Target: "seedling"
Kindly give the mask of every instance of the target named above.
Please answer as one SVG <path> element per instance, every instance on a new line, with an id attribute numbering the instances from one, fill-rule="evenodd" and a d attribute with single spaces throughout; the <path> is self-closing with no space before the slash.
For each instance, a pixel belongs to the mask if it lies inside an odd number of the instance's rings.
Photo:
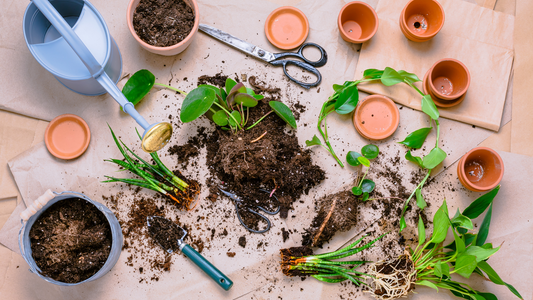
<path id="1" fill-rule="evenodd" d="M 426 95 L 413 84 L 421 80 L 416 75 L 402 70 L 398 71 L 388 67 L 383 70 L 373 69 L 364 70 L 363 79 L 355 81 L 347 81 L 342 85 L 333 85 L 334 92 L 323 105 L 319 115 L 317 127 L 322 137 L 324 145 L 316 135 L 310 140 L 306 141 L 307 146 L 319 145 L 325 148 L 337 161 L 340 166 L 345 167 L 335 153 L 329 141 L 326 121 L 326 117 L 333 112 L 340 114 L 347 114 L 352 112 L 357 106 L 359 99 L 357 84 L 368 82 L 379 81 L 386 86 L 391 86 L 400 83 L 405 83 L 422 95 L 422 101 L 421 103 L 422 111 L 430 117 L 431 127 L 419 129 L 408 135 L 401 143 L 413 149 L 417 149 L 421 147 L 426 139 L 432 128 L 436 127 L 436 139 L 435 146 L 425 157 L 417 157 L 412 155 L 410 150 L 406 153 L 405 158 L 410 161 L 427 170 L 426 176 L 417 186 L 405 203 L 400 218 L 400 232 L 406 227 L 404 215 L 410 200 L 416 194 L 417 204 L 423 210 L 427 205 L 422 195 L 422 189 L 430 174 L 432 169 L 439 165 L 445 159 L 447 155 L 439 146 L 440 129 L 439 120 L 439 112 L 430 95 Z"/>
<path id="2" fill-rule="evenodd" d="M 475 300 L 486 300 L 498 299 L 494 294 L 474 290 L 468 284 L 452 279 L 451 275 L 456 274 L 468 279 L 474 273 L 486 277 L 495 284 L 507 286 L 511 292 L 521 299 L 524 299 L 513 286 L 503 281 L 486 260 L 498 251 L 500 247 L 494 248 L 491 243 L 486 243 L 492 214 L 492 203 L 500 187 L 498 187 L 477 199 L 461 213 L 458 209 L 454 217 L 450 219 L 447 206 L 445 201 L 435 214 L 433 220 L 434 229 L 431 238 L 426 241 L 425 227 L 421 217 L 419 217 L 418 230 L 419 241 L 416 249 L 407 248 L 401 257 L 372 264 L 368 273 L 371 279 L 371 288 L 370 292 L 376 299 L 395 299 L 407 296 L 413 289 L 417 285 L 427 286 L 439 291 L 439 289 L 449 289 L 456 297 Z M 468 232 L 474 228 L 472 221 L 489 208 L 477 233 Z M 443 243 L 450 227 L 455 240 L 450 244 L 444 247 Z"/>
<path id="3" fill-rule="evenodd" d="M 198 184 L 193 181 L 189 184 L 178 177 L 163 164 L 156 152 L 149 153 L 156 165 L 148 163 L 136 154 L 119 139 L 115 135 L 111 127 L 109 127 L 114 140 L 117 146 L 124 158 L 123 160 L 115 159 L 106 159 L 105 161 L 114 163 L 123 169 L 128 170 L 142 179 L 130 178 L 119 178 L 108 176 L 104 176 L 109 179 L 104 181 L 104 183 L 113 182 L 121 182 L 153 190 L 178 203 L 183 208 L 190 210 L 195 198 L 200 192 Z"/>
<path id="4" fill-rule="evenodd" d="M 355 270 L 359 266 L 368 262 L 364 261 L 351 261 L 339 260 L 356 254 L 370 247 L 385 235 L 385 233 L 377 238 L 367 243 L 357 247 L 366 236 L 366 235 L 344 248 L 328 253 L 313 255 L 311 249 L 307 247 L 294 247 L 286 249 L 280 249 L 281 259 L 281 271 L 287 276 L 311 276 L 321 281 L 331 283 L 336 283 L 349 280 L 358 286 L 367 284 L 364 282 L 369 275 Z"/>
<path id="5" fill-rule="evenodd" d="M 367 168 L 362 177 L 357 185 L 352 188 L 352 193 L 357 196 L 362 195 L 362 201 L 365 201 L 369 199 L 369 194 L 373 191 L 375 187 L 375 183 L 371 180 L 365 178 L 368 173 L 370 169 L 370 160 L 376 158 L 379 153 L 379 148 L 374 145 L 370 144 L 365 146 L 361 149 L 361 154 L 357 152 L 353 151 L 349 151 L 346 158 L 348 164 L 352 166 L 357 166 L 361 165 Z"/>

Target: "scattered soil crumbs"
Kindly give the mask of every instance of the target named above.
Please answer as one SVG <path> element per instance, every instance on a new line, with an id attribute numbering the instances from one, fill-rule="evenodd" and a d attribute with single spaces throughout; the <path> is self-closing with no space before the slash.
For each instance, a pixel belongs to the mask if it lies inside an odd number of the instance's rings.
<path id="1" fill-rule="evenodd" d="M 169 154 L 178 156 L 178 160 L 187 157 L 191 158 L 191 147 L 201 148 L 205 145 L 207 149 L 207 164 L 212 176 L 209 183 L 210 194 L 207 198 L 213 202 L 218 198 L 220 182 L 224 183 L 224 189 L 236 193 L 244 200 L 244 208 L 249 207 L 251 203 L 262 206 L 271 211 L 275 211 L 278 204 L 273 197 L 265 197 L 266 193 L 260 189 L 271 191 L 275 189 L 275 195 L 278 199 L 281 207 L 280 216 L 286 218 L 293 202 L 303 194 L 307 194 L 311 188 L 319 184 L 325 177 L 325 172 L 319 167 L 313 164 L 309 150 L 303 149 L 299 144 L 294 132 L 290 130 L 284 121 L 274 114 L 270 114 L 260 123 L 252 129 L 239 132 L 235 134 L 218 128 L 211 134 L 207 134 L 205 129 L 199 128 L 198 135 L 188 140 L 187 145 L 170 149 Z M 248 81 L 255 92 L 266 97 L 255 107 L 250 110 L 249 125 L 271 111 L 268 101 L 280 101 L 282 97 L 281 89 L 268 86 L 258 80 L 253 76 L 249 76 Z M 245 223 L 252 229 L 259 230 L 264 228 L 264 221 L 243 209 L 239 212 Z M 198 83 L 210 83 L 222 87 L 227 77 L 219 73 L 213 77 L 201 76 Z M 266 132 L 265 136 L 258 138 Z"/>
<path id="2" fill-rule="evenodd" d="M 245 236 L 241 236 L 239 239 L 238 243 L 241 247 L 245 248 L 246 244 L 246 238 Z"/>
<path id="3" fill-rule="evenodd" d="M 174 45 L 180 42 L 186 38 L 192 30 L 195 19 L 195 15 L 191 7 L 183 0 L 141 0 L 134 13 L 133 18 L 133 26 L 136 33 L 141 40 L 151 45 L 161 47 L 166 47 Z"/>
<path id="4" fill-rule="evenodd" d="M 236 253 L 234 252 L 228 252 L 226 253 L 228 257 L 235 257 Z"/>
<path id="5" fill-rule="evenodd" d="M 302 244 L 305 246 L 314 246 L 322 248 L 323 244 L 331 240 L 331 239 L 337 231 L 343 232 L 350 230 L 357 222 L 358 201 L 351 191 L 342 191 L 332 195 L 328 195 L 316 201 L 315 202 L 317 214 L 312 221 L 310 228 L 306 229 L 303 238 Z"/>
<path id="6" fill-rule="evenodd" d="M 173 202 L 156 194 L 152 197 L 147 196 L 142 189 L 129 186 L 124 186 L 134 192 L 133 199 L 122 191 L 109 197 L 103 197 L 107 204 L 115 213 L 121 225 L 124 237 L 124 243 L 123 250 L 128 253 L 126 264 L 127 265 L 139 271 L 139 283 L 148 283 L 152 281 L 158 281 L 160 276 L 165 272 L 169 272 L 173 263 L 172 255 L 183 255 L 178 251 L 174 254 L 170 254 L 163 250 L 163 248 L 155 242 L 148 231 L 147 224 L 147 216 L 159 216 L 170 220 L 186 230 L 188 234 L 185 238 L 185 241 L 201 253 L 204 247 L 204 241 L 197 237 L 194 230 L 185 224 L 182 224 L 176 216 L 179 210 Z"/>
<path id="7" fill-rule="evenodd" d="M 290 234 L 289 231 L 287 231 L 284 227 L 280 230 L 282 231 L 282 236 L 283 242 L 286 242 L 289 238 Z"/>
<path id="8" fill-rule="evenodd" d="M 150 225 L 148 228 L 149 233 L 150 233 L 154 240 L 166 250 L 178 251 L 179 247 L 177 241 L 184 237 L 185 232 L 184 232 L 178 227 L 168 219 L 157 217 L 153 217 L 148 219 Z"/>
<path id="9" fill-rule="evenodd" d="M 60 282 L 71 283 L 77 283 L 89 278 L 99 271 L 105 263 L 111 251 L 112 238 L 109 224 L 105 216 L 93 205 L 85 200 L 78 198 L 70 198 L 56 203 L 48 208 L 34 223 L 29 233 L 33 258 L 40 269 L 42 274 Z"/>

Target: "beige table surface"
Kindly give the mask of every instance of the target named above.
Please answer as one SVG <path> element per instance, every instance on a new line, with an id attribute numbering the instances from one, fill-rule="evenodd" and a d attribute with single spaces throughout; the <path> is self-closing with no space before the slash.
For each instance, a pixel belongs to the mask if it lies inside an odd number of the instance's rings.
<path id="1" fill-rule="evenodd" d="M 44 132 L 48 122 L 0 110 L 0 229 L 21 200 L 21 199 L 6 162 L 44 140 Z M 531 27 L 526 25 L 530 22 L 533 9 L 533 2 L 526 0 L 464 0 L 509 14 L 516 15 L 515 50 L 515 60 L 514 95 L 525 95 L 531 88 L 528 64 L 533 58 L 532 52 L 528 46 L 533 43 L 533 37 L 528 33 Z M 494 149 L 533 156 L 533 126 L 526 126 L 528 121 L 530 125 L 533 119 L 529 117 L 533 111 L 533 106 L 529 104 L 530 110 L 515 108 L 528 100 L 513 96 L 513 109 L 512 122 L 508 123 L 481 144 Z M 13 29 L 22 32 L 20 24 L 8 24 L 2 10 L 0 10 L 0 42 L 6 37 L 5 31 Z M 8 261 L 12 255 L 16 255 L 0 244 L 0 289 L 3 283 L 3 279 L 6 275 L 1 271 L 6 269 L 2 262 Z M 280 5 L 294 5 L 300 2 L 296 0 L 285 1 L 281 0 L 269 0 Z M 8 6 L 11 1 L 5 0 L 0 0 L 1 6 Z M 9 71 L 3 68 L 2 59 L 0 55 L 0 69 L 4 73 Z M 513 127 L 513 123 L 521 125 Z M 30 83 L 27 88 L 32 88 Z M 377 3 L 377 1 L 367 1 Z"/>

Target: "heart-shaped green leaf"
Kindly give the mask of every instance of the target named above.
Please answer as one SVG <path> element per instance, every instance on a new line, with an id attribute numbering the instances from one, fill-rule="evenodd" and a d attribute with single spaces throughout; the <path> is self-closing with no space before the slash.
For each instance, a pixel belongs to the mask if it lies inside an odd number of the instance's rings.
<path id="1" fill-rule="evenodd" d="M 410 134 L 401 142 L 398 143 L 403 144 L 411 148 L 417 149 L 421 148 L 431 130 L 432 130 L 432 126 L 427 128 L 422 128 L 415 131 Z"/>
<path id="2" fill-rule="evenodd" d="M 270 106 L 276 114 L 293 128 L 296 129 L 297 127 L 296 121 L 294 116 L 290 108 L 283 103 L 278 101 L 270 101 L 269 104 Z"/>
<path id="3" fill-rule="evenodd" d="M 434 120 L 438 120 L 439 116 L 440 116 L 439 112 L 430 95 L 424 95 L 422 99 L 422 103 L 421 105 L 422 111 L 432 118 Z"/>
<path id="4" fill-rule="evenodd" d="M 258 103 L 258 101 L 252 96 L 248 94 L 244 93 L 237 93 L 234 97 L 234 99 L 235 103 L 240 105 L 242 103 L 243 106 L 248 107 L 255 107 Z"/>
<path id="5" fill-rule="evenodd" d="M 307 147 L 313 146 L 316 145 L 322 145 L 321 141 L 319 139 L 315 134 L 312 139 L 313 140 L 306 140 L 305 142 Z"/>
<path id="6" fill-rule="evenodd" d="M 365 166 L 368 167 L 370 166 L 370 162 L 366 157 L 362 156 L 361 156 L 357 158 L 360 163 Z"/>
<path id="7" fill-rule="evenodd" d="M 365 145 L 362 149 L 362 155 L 368 159 L 373 159 L 377 157 L 379 153 L 379 149 L 376 145 L 368 144 L 369 145 Z"/>
<path id="8" fill-rule="evenodd" d="M 405 157 L 407 160 L 412 162 L 418 165 L 419 167 L 424 168 L 423 162 L 421 158 L 417 156 L 413 156 L 411 153 L 411 151 L 408 151 L 405 156 Z"/>
<path id="9" fill-rule="evenodd" d="M 370 193 L 374 190 L 375 186 L 375 184 L 372 180 L 368 179 L 363 179 L 362 184 L 361 182 L 361 187 L 362 191 L 366 193 Z"/>
<path id="10" fill-rule="evenodd" d="M 353 166 L 357 166 L 361 164 L 357 158 L 363 156 L 359 153 L 354 151 L 349 151 L 346 157 L 346 161 L 347 161 L 349 165 Z"/>
<path id="11" fill-rule="evenodd" d="M 417 205 L 420 209 L 424 209 L 427 205 L 427 204 L 422 195 L 421 190 L 420 188 L 417 188 L 415 192 L 416 196 L 416 199 Z"/>
<path id="12" fill-rule="evenodd" d="M 333 88 L 335 92 L 339 92 L 343 90 L 341 89 L 344 89 L 345 86 L 343 85 L 333 84 Z"/>
<path id="13" fill-rule="evenodd" d="M 453 226 L 457 228 L 458 227 L 464 228 L 470 230 L 474 229 L 473 228 L 473 224 L 471 220 L 467 217 L 461 214 L 458 208 L 457 211 L 455 215 L 451 220 Z"/>
<path id="14" fill-rule="evenodd" d="M 386 86 L 390 86 L 403 82 L 403 76 L 393 69 L 389 67 L 386 67 L 381 77 L 381 82 Z"/>
<path id="15" fill-rule="evenodd" d="M 401 76 L 406 80 L 412 83 L 421 81 L 417 75 L 416 74 L 407 72 L 403 70 L 399 70 L 398 73 Z"/>
<path id="16" fill-rule="evenodd" d="M 446 154 L 441 148 L 435 147 L 430 152 L 430 153 L 423 158 L 423 166 L 428 169 L 432 169 L 436 167 L 438 165 L 443 162 L 447 155 Z"/>
<path id="17" fill-rule="evenodd" d="M 363 193 L 362 189 L 357 186 L 356 186 L 352 188 L 352 193 L 357 196 L 361 195 Z"/>
<path id="18" fill-rule="evenodd" d="M 228 123 L 228 117 L 226 113 L 222 110 L 218 110 L 215 114 L 214 113 L 212 118 L 215 123 L 220 126 L 226 126 Z"/>
<path id="19" fill-rule="evenodd" d="M 199 87 L 188 93 L 183 102 L 181 109 L 180 117 L 181 121 L 185 123 L 190 122 L 196 119 L 202 115 L 207 112 L 212 105 L 216 98 L 216 93 L 211 89 L 203 87 Z"/>
<path id="20" fill-rule="evenodd" d="M 368 69 L 364 71 L 363 76 L 364 78 L 369 79 L 377 79 L 381 78 L 384 72 L 384 70 L 372 69 Z"/>
<path id="21" fill-rule="evenodd" d="M 135 105 L 143 99 L 146 94 L 150 91 L 153 86 L 155 82 L 155 76 L 149 71 L 145 69 L 142 69 L 133 74 L 126 83 L 123 88 L 122 92 L 128 101 Z"/>
<path id="22" fill-rule="evenodd" d="M 446 201 L 442 201 L 444 202 L 434 215 L 433 222 L 434 225 L 432 237 L 430 241 L 436 244 L 441 243 L 446 237 L 448 229 L 450 225 L 449 219 L 447 211 L 447 206 Z"/>
<path id="23" fill-rule="evenodd" d="M 475 256 L 471 255 L 462 254 L 457 257 L 454 272 L 466 278 L 469 278 L 472 273 L 475 269 L 477 265 L 476 258 Z"/>
<path id="24" fill-rule="evenodd" d="M 343 89 L 339 96 L 339 97 L 335 103 L 335 111 L 340 115 L 351 113 L 356 107 L 358 103 L 359 97 L 357 86 L 353 84 L 353 86 Z"/>

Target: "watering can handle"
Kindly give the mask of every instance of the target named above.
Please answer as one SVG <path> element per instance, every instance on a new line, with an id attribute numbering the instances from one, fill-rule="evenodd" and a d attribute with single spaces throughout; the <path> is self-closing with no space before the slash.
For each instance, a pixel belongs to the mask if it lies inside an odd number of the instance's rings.
<path id="1" fill-rule="evenodd" d="M 52 199 L 56 196 L 49 188 L 44 194 L 39 197 L 19 215 L 22 219 L 24 223 L 25 222 L 38 211 L 42 208 Z"/>

